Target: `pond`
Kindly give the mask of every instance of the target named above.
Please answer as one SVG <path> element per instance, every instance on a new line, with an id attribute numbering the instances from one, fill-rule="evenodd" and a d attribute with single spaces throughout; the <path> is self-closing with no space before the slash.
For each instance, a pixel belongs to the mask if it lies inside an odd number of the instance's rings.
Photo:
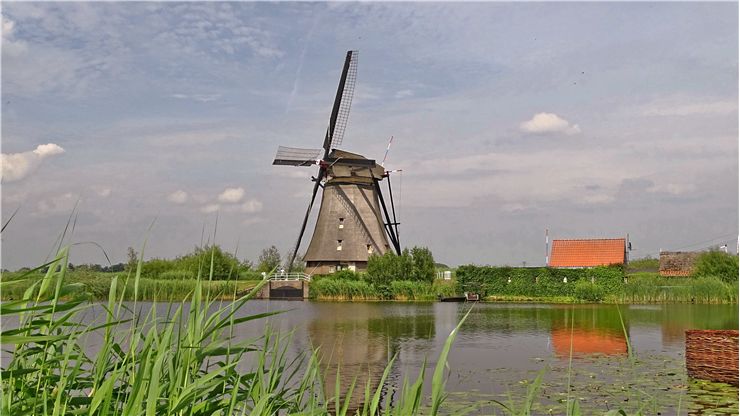
<path id="1" fill-rule="evenodd" d="M 684 357 L 684 331 L 688 329 L 738 329 L 738 305 L 564 305 L 479 303 L 475 305 L 459 333 L 449 358 L 446 410 L 450 411 L 473 407 L 475 414 L 501 414 L 501 408 L 494 400 L 522 408 L 528 387 L 542 373 L 542 384 L 535 397 L 534 412 L 538 414 L 563 414 L 567 397 L 575 397 L 586 414 L 618 408 L 632 413 L 641 409 L 647 414 L 702 414 L 738 414 L 738 389 L 727 385 L 693 381 L 687 378 Z M 449 333 L 470 308 L 472 304 L 375 302 L 294 302 L 274 301 L 252 301 L 244 313 L 291 310 L 268 320 L 271 325 L 283 331 L 294 330 L 292 346 L 294 353 L 320 345 L 324 358 L 327 390 L 333 391 L 337 366 L 341 364 L 342 379 L 346 385 L 357 375 L 357 384 L 379 379 L 390 356 L 397 355 L 390 381 L 390 385 L 401 386 L 405 375 L 413 382 L 425 360 L 432 369 Z M 245 335 L 262 333 L 263 323 L 243 328 Z M 432 371 L 427 371 L 428 386 Z"/>
<path id="2" fill-rule="evenodd" d="M 443 408 L 444 414 L 464 410 L 483 415 L 503 414 L 499 402 L 517 410 L 524 407 L 528 390 L 539 376 L 542 382 L 534 396 L 532 414 L 564 414 L 566 400 L 576 398 L 584 415 L 622 409 L 631 414 L 640 410 L 645 414 L 738 414 L 738 389 L 724 384 L 690 380 L 686 374 L 684 352 L 684 331 L 688 329 L 738 329 L 738 305 L 658 305 L 573 305 L 477 303 L 329 302 L 255 300 L 247 303 L 237 316 L 274 311 L 286 312 L 238 326 L 237 338 L 253 338 L 263 335 L 267 325 L 284 333 L 293 332 L 288 351 L 293 356 L 320 347 L 326 392 L 334 392 L 336 370 L 341 369 L 342 393 L 356 376 L 358 386 L 351 404 L 359 406 L 366 381 L 377 384 L 390 357 L 396 356 L 383 400 L 394 400 L 394 388 L 400 388 L 405 376 L 413 383 L 426 359 L 426 395 L 430 392 L 432 372 L 447 337 L 463 316 L 470 310 L 470 315 L 461 328 L 450 354 L 447 387 L 448 397 Z M 84 313 L 83 321 L 99 319 L 103 310 L 96 306 Z M 94 355 L 100 336 L 92 336 L 87 346 L 88 353 Z M 158 316 L 164 316 L 172 305 L 157 304 Z M 147 312 L 152 303 L 139 302 L 140 311 Z M 14 324 L 3 318 L 3 326 L 10 327 Z"/>

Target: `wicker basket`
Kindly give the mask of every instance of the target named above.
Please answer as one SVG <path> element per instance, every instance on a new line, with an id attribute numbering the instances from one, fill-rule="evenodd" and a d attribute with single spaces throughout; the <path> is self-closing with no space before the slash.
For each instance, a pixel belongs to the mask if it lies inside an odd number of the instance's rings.
<path id="1" fill-rule="evenodd" d="M 686 362 L 687 372 L 690 377 L 727 383 L 738 387 L 738 330 L 686 330 Z"/>

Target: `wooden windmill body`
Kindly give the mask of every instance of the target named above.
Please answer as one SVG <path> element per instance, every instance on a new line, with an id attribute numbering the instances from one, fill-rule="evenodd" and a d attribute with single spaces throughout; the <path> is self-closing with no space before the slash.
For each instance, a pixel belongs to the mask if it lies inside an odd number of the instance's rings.
<path id="1" fill-rule="evenodd" d="M 304 258 L 307 274 L 327 274 L 341 269 L 364 270 L 371 254 L 383 254 L 392 248 L 400 254 L 400 247 L 389 179 L 388 188 L 391 194 L 390 212 L 387 206 L 379 183 L 389 176 L 382 165 L 361 155 L 335 148 L 341 143 L 347 122 L 356 77 L 357 51 L 348 51 L 322 149 L 304 149 L 279 147 L 273 165 L 306 166 L 319 165 L 318 175 L 311 178 L 314 182 L 313 193 L 300 230 L 298 238 L 288 263 L 292 265 L 302 239 L 319 186 L 323 189 L 320 207 L 313 234 Z"/>

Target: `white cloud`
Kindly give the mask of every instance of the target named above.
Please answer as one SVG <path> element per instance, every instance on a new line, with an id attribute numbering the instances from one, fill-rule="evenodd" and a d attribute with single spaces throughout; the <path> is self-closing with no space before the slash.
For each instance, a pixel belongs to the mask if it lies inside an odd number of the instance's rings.
<path id="1" fill-rule="evenodd" d="M 182 204 L 186 202 L 188 198 L 188 194 L 184 191 L 180 190 L 178 190 L 168 195 L 167 200 L 176 204 Z"/>
<path id="2" fill-rule="evenodd" d="M 227 188 L 218 196 L 218 200 L 223 203 L 237 203 L 243 199 L 245 192 L 243 188 L 239 187 L 240 188 Z"/>
<path id="3" fill-rule="evenodd" d="M 72 193 L 65 193 L 63 194 L 54 196 L 40 200 L 37 204 L 37 212 L 34 214 L 43 216 L 49 214 L 71 214 L 77 199 Z"/>
<path id="4" fill-rule="evenodd" d="M 673 195 L 680 195 L 690 193 L 696 191 L 696 186 L 692 184 L 688 183 L 681 184 L 673 183 L 669 183 L 665 184 L 655 184 L 646 191 L 656 193 L 667 193 Z"/>
<path id="5" fill-rule="evenodd" d="M 220 209 L 220 205 L 218 204 L 210 204 L 206 205 L 201 208 L 201 212 L 206 213 L 211 213 L 216 212 Z"/>
<path id="6" fill-rule="evenodd" d="M 20 180 L 24 178 L 30 174 L 41 164 L 42 160 L 50 156 L 64 153 L 64 149 L 53 143 L 39 145 L 35 150 L 20 153 L 8 154 L 2 154 L 2 181 L 9 182 Z"/>
<path id="7" fill-rule="evenodd" d="M 531 119 L 520 124 L 520 129 L 525 132 L 532 133 L 554 133 L 559 132 L 569 134 L 577 134 L 581 131 L 578 125 L 569 123 L 568 121 L 553 113 L 537 113 Z"/>
<path id="8" fill-rule="evenodd" d="M 14 30 L 14 23 L 13 21 L 3 17 L 2 22 L 2 35 L 3 39 L 8 39 L 12 38 Z"/>
<path id="9" fill-rule="evenodd" d="M 262 202 L 259 201 L 255 199 L 251 199 L 241 204 L 240 208 L 241 211 L 247 213 L 255 213 L 261 211 L 263 206 Z"/>
<path id="10" fill-rule="evenodd" d="M 172 98 L 181 99 L 191 99 L 195 101 L 206 103 L 206 102 L 210 102 L 218 100 L 221 96 L 221 94 L 190 94 L 192 95 L 178 93 L 170 95 Z"/>
<path id="11" fill-rule="evenodd" d="M 40 145 L 32 152 L 43 158 L 47 156 L 59 154 L 64 153 L 64 149 L 57 145 L 52 143 Z"/>
<path id="12" fill-rule="evenodd" d="M 112 191 L 111 188 L 103 186 L 93 186 L 93 190 L 98 194 L 99 197 L 106 198 L 111 195 Z"/>

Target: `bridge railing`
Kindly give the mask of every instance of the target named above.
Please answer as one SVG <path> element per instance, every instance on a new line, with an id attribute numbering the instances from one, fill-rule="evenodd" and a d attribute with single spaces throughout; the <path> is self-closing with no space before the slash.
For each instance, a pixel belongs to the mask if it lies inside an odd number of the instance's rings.
<path id="1" fill-rule="evenodd" d="M 311 276 L 305 273 L 299 272 L 283 273 L 279 272 L 275 272 L 275 273 L 265 276 L 265 279 L 269 280 L 278 281 L 295 281 L 300 280 L 307 281 L 311 281 Z"/>

